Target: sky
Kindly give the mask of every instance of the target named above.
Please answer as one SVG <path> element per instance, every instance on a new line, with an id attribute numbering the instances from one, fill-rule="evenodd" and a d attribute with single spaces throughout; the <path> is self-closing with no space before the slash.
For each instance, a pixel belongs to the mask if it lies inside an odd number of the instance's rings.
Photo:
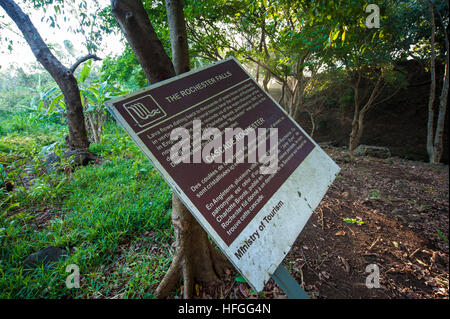
<path id="1" fill-rule="evenodd" d="M 84 39 L 82 35 L 68 31 L 68 28 L 76 22 L 75 18 L 69 16 L 69 22 L 64 22 L 63 19 L 59 19 L 60 28 L 51 27 L 49 22 L 45 19 L 41 21 L 44 15 L 42 11 L 26 7 L 23 2 L 15 0 L 16 2 L 29 17 L 46 44 L 59 45 L 64 51 L 64 40 L 70 40 L 75 48 L 75 58 L 67 54 L 68 58 L 63 63 L 68 67 L 75 62 L 76 58 L 87 54 L 87 50 L 82 44 Z M 13 64 L 21 67 L 25 70 L 29 70 L 33 64 L 36 64 L 36 59 L 28 45 L 22 36 L 20 31 L 15 24 L 0 6 L 0 38 L 4 39 L 6 37 L 13 40 L 13 49 L 10 53 L 6 48 L 8 43 L 2 40 L 0 42 L 1 49 L 0 52 L 0 71 L 6 70 Z M 97 54 L 101 59 L 110 54 L 120 54 L 124 46 L 120 40 L 121 35 L 105 35 L 101 47 Z M 110 0 L 101 0 L 97 1 L 102 8 L 110 4 Z M 87 12 L 92 12 L 92 8 L 88 7 Z M 95 63 L 101 64 L 101 61 Z"/>

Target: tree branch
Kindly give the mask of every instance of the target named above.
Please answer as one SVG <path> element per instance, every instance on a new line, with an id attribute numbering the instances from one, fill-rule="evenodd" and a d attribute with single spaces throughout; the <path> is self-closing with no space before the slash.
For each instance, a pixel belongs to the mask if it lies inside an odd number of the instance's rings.
<path id="1" fill-rule="evenodd" d="M 255 59 L 251 56 L 247 54 L 244 53 L 246 58 L 251 61 L 259 65 L 266 70 L 270 72 L 273 77 L 276 78 L 279 82 L 284 83 L 286 82 L 282 77 L 277 74 L 272 70 L 265 64 Z M 235 51 L 239 51 L 237 49 L 232 47 Z M 288 86 L 288 90 L 291 91 L 289 87 Z"/>
<path id="2" fill-rule="evenodd" d="M 97 56 L 98 55 L 92 54 L 88 54 L 78 59 L 69 69 L 70 74 L 73 74 L 79 65 L 84 62 L 90 59 L 92 59 L 98 61 L 102 59 Z"/>
<path id="3" fill-rule="evenodd" d="M 401 88 L 403 87 L 400 86 L 396 88 L 392 94 L 385 98 L 377 102 L 372 104 L 372 107 L 382 103 L 390 99 L 395 95 L 396 95 Z"/>
<path id="4" fill-rule="evenodd" d="M 366 113 L 371 107 L 374 101 L 378 95 L 378 92 L 382 83 L 383 75 L 380 75 L 373 89 L 368 101 L 366 103 L 361 110 L 360 113 Z"/>

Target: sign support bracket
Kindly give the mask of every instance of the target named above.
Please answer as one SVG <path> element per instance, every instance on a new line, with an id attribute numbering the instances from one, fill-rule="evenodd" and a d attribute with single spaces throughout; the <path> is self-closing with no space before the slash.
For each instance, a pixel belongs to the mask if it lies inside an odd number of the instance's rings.
<path id="1" fill-rule="evenodd" d="M 272 276 L 275 281 L 285 293 L 289 299 L 310 299 L 306 293 L 297 282 L 290 274 L 283 265 L 282 262 L 275 271 Z"/>

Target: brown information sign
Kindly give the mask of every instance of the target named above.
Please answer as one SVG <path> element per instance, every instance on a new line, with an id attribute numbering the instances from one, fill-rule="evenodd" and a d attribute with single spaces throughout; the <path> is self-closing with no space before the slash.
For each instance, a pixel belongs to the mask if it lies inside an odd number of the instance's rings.
<path id="1" fill-rule="evenodd" d="M 108 102 L 109 110 L 169 183 L 177 194 L 221 249 L 255 289 L 260 290 L 283 258 L 340 169 L 256 82 L 233 57 L 211 65 L 156 84 L 133 94 Z M 180 146 L 176 154 L 179 160 L 174 162 L 173 154 L 175 145 Z M 272 145 L 269 136 L 276 137 L 277 144 Z M 227 139 L 226 130 L 232 131 L 231 139 Z M 266 152 L 258 153 L 258 148 L 263 146 Z M 251 160 L 250 149 L 254 150 L 255 157 Z M 262 171 L 271 166 L 273 171 Z M 184 135 L 176 133 L 178 128 Z M 267 135 L 260 135 L 266 129 Z M 237 160 L 239 153 L 242 161 Z"/>

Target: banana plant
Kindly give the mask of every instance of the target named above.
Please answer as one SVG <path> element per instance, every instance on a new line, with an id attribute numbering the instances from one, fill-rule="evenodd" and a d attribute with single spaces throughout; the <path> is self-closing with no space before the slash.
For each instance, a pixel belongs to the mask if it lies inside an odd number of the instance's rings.
<path id="1" fill-rule="evenodd" d="M 92 71 L 92 60 L 88 60 L 76 77 L 80 91 L 81 98 L 85 114 L 87 129 L 92 140 L 97 143 L 99 142 L 101 137 L 103 124 L 106 119 L 106 115 L 104 103 L 108 100 L 116 96 L 126 93 L 111 85 L 106 81 L 93 80 L 88 79 Z M 64 97 L 59 88 L 56 86 L 48 89 L 41 93 L 40 99 L 38 104 L 35 108 L 39 111 L 45 110 L 46 114 L 50 115 L 56 112 L 63 113 L 65 109 Z"/>

